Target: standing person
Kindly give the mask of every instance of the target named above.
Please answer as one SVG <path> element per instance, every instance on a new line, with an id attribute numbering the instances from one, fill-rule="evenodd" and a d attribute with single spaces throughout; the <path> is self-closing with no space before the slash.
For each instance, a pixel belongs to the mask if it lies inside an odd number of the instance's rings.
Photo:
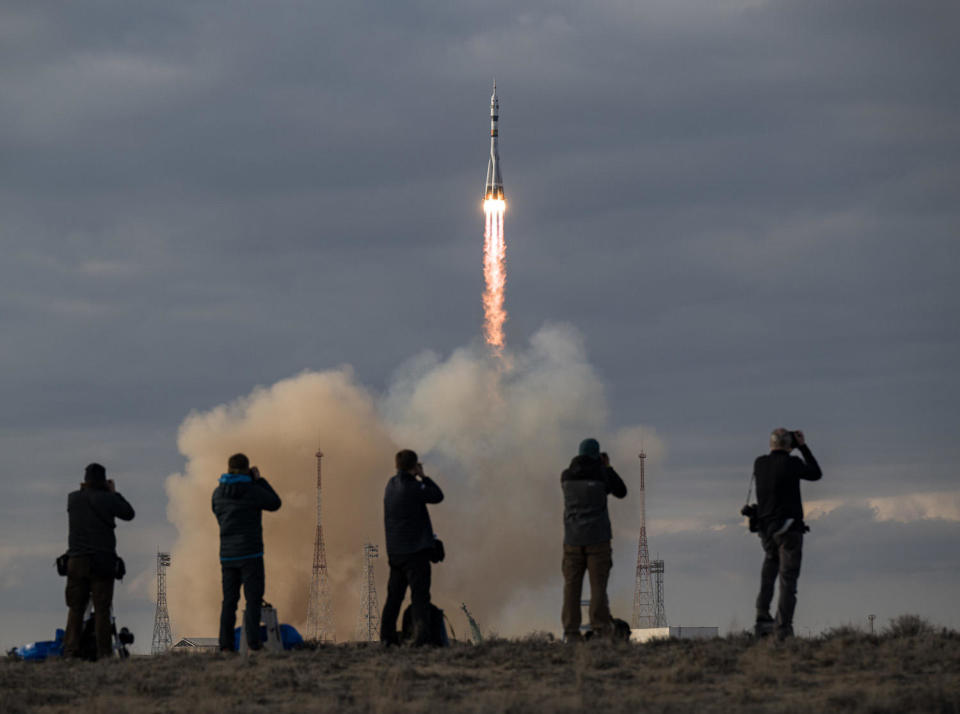
<path id="1" fill-rule="evenodd" d="M 589 571 L 591 594 L 589 610 L 591 629 L 596 636 L 612 635 L 613 628 L 606 590 L 612 562 L 612 530 L 607 507 L 607 494 L 623 499 L 628 491 L 623 481 L 610 465 L 607 453 L 601 453 L 597 439 L 587 438 L 580 443 L 578 453 L 560 476 L 564 499 L 564 537 L 562 570 L 565 581 L 562 614 L 564 639 L 569 642 L 580 641 L 582 583 L 585 572 Z"/>
<path id="2" fill-rule="evenodd" d="M 241 584 L 246 602 L 245 620 L 248 647 L 252 650 L 260 650 L 260 617 L 262 600 L 265 591 L 264 556 L 262 529 L 262 511 L 277 511 L 281 505 L 280 498 L 255 466 L 251 467 L 247 456 L 238 452 L 228 459 L 228 471 L 219 478 L 219 484 L 212 495 L 212 508 L 219 524 L 223 598 L 219 631 L 219 646 L 221 651 L 234 652 L 234 631 Z"/>
<path id="3" fill-rule="evenodd" d="M 397 472 L 387 483 L 384 498 L 384 516 L 386 545 L 390 572 L 387 597 L 381 617 L 381 641 L 388 645 L 399 644 L 396 628 L 398 616 L 408 585 L 411 591 L 412 613 L 414 625 L 414 646 L 420 646 L 428 640 L 428 616 L 430 607 L 431 557 L 434 551 L 435 537 L 426 504 L 437 504 L 443 500 L 443 493 L 434 481 L 426 476 L 415 452 L 406 448 L 396 454 L 395 461 Z"/>
<path id="4" fill-rule="evenodd" d="M 800 490 L 800 480 L 818 481 L 822 476 L 821 469 L 806 443 L 803 432 L 776 428 L 770 435 L 770 454 L 757 457 L 754 467 L 758 510 L 759 532 L 765 556 L 762 567 L 760 591 L 756 603 L 756 614 L 755 634 L 765 636 L 775 631 L 779 640 L 793 635 L 792 621 L 796 604 L 796 592 L 802 554 L 803 534 L 810 529 L 803 522 L 803 509 Z M 769 610 L 778 573 L 780 582 L 780 589 L 776 621 L 771 616 Z M 789 454 L 794 448 L 799 449 L 804 459 Z"/>
<path id="5" fill-rule="evenodd" d="M 68 497 L 69 542 L 66 593 L 66 603 L 69 609 L 64 641 L 64 657 L 79 657 L 84 615 L 91 597 L 94 608 L 97 658 L 111 657 L 113 649 L 111 638 L 111 612 L 117 556 L 116 552 L 115 517 L 128 522 L 134 518 L 134 508 L 116 491 L 114 480 L 107 480 L 105 468 L 100 463 L 91 463 L 86 467 L 84 478 L 79 490 L 71 492 Z"/>

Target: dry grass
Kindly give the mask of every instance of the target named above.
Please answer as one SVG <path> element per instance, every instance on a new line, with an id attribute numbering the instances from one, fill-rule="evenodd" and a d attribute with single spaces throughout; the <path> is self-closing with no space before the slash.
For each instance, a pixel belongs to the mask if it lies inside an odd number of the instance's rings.
<path id="1" fill-rule="evenodd" d="M 821 637 L 784 642 L 756 641 L 744 635 L 706 641 L 668 641 L 637 645 L 597 642 L 568 647 L 538 635 L 514 641 L 494 640 L 480 646 L 456 645 L 446 650 L 382 650 L 379 646 L 338 645 L 278 655 L 261 654 L 249 659 L 216 655 L 173 655 L 99 663 L 49 662 L 41 664 L 0 662 L 0 711 L 9 714 L 20 712 L 293 712 L 316 711 L 359 712 L 569 712 L 589 709 L 613 712 L 820 712 L 960 712 L 960 634 L 936 630 L 920 619 L 901 618 L 876 638 L 850 628 L 835 629 Z"/>

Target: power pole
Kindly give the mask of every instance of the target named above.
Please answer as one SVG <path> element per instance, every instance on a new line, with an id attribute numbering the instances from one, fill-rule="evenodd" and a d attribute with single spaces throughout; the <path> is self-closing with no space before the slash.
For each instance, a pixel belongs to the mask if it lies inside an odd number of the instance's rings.
<path id="1" fill-rule="evenodd" d="M 874 622 L 875 624 L 876 614 L 869 614 L 868 616 L 870 632 L 871 636 L 875 634 L 875 629 Z"/>
<path id="2" fill-rule="evenodd" d="M 656 618 L 655 606 L 651 578 L 651 567 L 645 521 L 645 451 L 641 450 L 639 455 L 640 463 L 640 530 L 632 617 L 631 628 L 650 628 L 655 626 Z"/>
<path id="3" fill-rule="evenodd" d="M 313 558 L 312 575 L 308 599 L 306 636 L 308 640 L 323 642 L 335 642 L 335 635 L 332 614 L 330 584 L 326 558 L 322 524 L 322 453 L 319 449 L 315 454 L 317 462 L 316 479 L 317 497 L 317 512 L 315 536 L 315 545 Z"/>
<path id="4" fill-rule="evenodd" d="M 357 640 L 374 642 L 379 639 L 380 620 L 381 616 L 376 588 L 374 569 L 374 560 L 378 558 L 379 552 L 378 546 L 367 542 L 364 546 L 364 575 L 361 586 L 361 606 L 357 629 Z"/>
<path id="5" fill-rule="evenodd" d="M 157 578 L 157 601 L 151 651 L 155 655 L 165 653 L 172 645 L 172 636 L 169 616 L 167 607 L 166 586 L 166 580 L 165 573 L 171 562 L 171 557 L 169 553 L 157 552 L 156 558 Z"/>

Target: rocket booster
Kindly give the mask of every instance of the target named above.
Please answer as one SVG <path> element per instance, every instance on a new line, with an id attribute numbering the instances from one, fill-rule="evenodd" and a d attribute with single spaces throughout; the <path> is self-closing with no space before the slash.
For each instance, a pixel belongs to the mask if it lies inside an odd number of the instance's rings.
<path id="1" fill-rule="evenodd" d="M 498 133 L 499 103 L 496 91 L 496 83 L 494 79 L 490 108 L 491 125 L 490 136 L 490 150 L 484 194 L 484 199 L 504 199 L 504 194 L 498 149 Z"/>

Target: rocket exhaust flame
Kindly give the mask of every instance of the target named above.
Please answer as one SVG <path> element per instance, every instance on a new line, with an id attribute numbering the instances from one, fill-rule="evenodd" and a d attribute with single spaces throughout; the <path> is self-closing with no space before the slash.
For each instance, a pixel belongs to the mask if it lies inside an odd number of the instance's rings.
<path id="1" fill-rule="evenodd" d="M 505 344 L 503 326 L 507 316 L 504 304 L 506 277 L 505 248 L 503 225 L 505 203 L 504 199 L 486 199 L 484 203 L 485 222 L 484 245 L 484 267 L 485 289 L 483 296 L 484 314 L 484 334 L 486 342 L 498 356 L 502 355 Z"/>
<path id="2" fill-rule="evenodd" d="M 491 128 L 490 133 L 490 153 L 484 192 L 485 229 L 484 234 L 484 267 L 485 289 L 483 297 L 484 313 L 484 335 L 487 343 L 498 357 L 502 357 L 505 346 L 503 326 L 507 316 L 504 306 L 504 299 L 506 279 L 505 246 L 503 228 L 505 204 L 498 149 L 498 132 L 499 104 L 494 81 L 490 107 Z"/>

